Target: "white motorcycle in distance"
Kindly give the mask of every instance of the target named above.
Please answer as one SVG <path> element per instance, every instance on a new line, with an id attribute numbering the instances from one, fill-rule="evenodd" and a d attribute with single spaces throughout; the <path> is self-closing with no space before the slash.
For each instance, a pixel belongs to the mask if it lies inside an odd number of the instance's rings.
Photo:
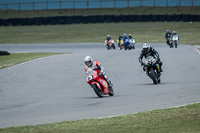
<path id="1" fill-rule="evenodd" d="M 105 44 L 104 44 L 108 50 L 113 49 L 115 50 L 115 46 L 114 41 L 113 39 L 108 40 L 110 41 L 105 40 Z"/>
<path id="2" fill-rule="evenodd" d="M 173 48 L 173 45 L 176 49 L 177 47 L 177 46 L 179 43 L 179 36 L 177 35 L 173 35 L 171 44 Z"/>
<path id="3" fill-rule="evenodd" d="M 130 40 L 129 38 L 130 44 L 129 48 L 134 50 L 135 48 L 135 41 L 132 37 Z"/>

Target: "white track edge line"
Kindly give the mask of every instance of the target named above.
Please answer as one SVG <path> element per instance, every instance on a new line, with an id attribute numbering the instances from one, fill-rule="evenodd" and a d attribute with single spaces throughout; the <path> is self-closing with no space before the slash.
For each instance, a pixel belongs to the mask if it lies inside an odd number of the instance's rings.
<path id="1" fill-rule="evenodd" d="M 200 50 L 197 49 L 199 48 L 195 48 L 195 49 L 199 54 L 200 56 Z"/>
<path id="2" fill-rule="evenodd" d="M 110 118 L 120 116 L 131 114 L 136 114 L 141 112 L 133 112 L 135 113 L 131 113 L 116 115 L 114 115 L 102 117 L 98 117 L 95 119 L 99 119 Z M 185 106 L 194 104 L 199 103 L 200 103 L 200 101 L 197 102 L 186 104 L 175 106 L 170 107 L 166 108 L 162 108 L 165 109 L 176 108 Z M 143 112 L 147 112 L 145 111 L 140 111 Z M 154 110 L 150 110 L 148 111 L 152 111 Z M 158 109 L 153 109 L 156 110 Z"/>

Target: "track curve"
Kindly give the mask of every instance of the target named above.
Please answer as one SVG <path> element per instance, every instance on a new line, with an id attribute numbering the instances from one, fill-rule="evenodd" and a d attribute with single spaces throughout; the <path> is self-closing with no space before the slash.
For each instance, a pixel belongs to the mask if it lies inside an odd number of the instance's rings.
<path id="1" fill-rule="evenodd" d="M 142 44 L 136 44 L 136 50 L 129 51 L 119 50 L 106 50 L 103 44 L 97 44 L 18 44 L 16 45 L 12 44 L 0 45 L 0 49 L 12 52 L 72 52 L 72 54 L 57 55 L 34 60 L 0 70 L 0 128 L 15 126 L 30 125 L 75 120 L 95 118 L 132 113 L 157 109 L 166 108 L 193 103 L 200 101 L 200 73 L 199 69 L 200 63 L 200 56 L 193 46 L 181 45 L 176 49 L 170 49 L 164 44 L 151 44 L 159 53 L 162 61 L 164 70 L 160 84 L 154 85 L 150 79 L 146 76 L 138 62 L 138 58 L 141 50 Z M 86 75 L 84 71 L 84 65 L 83 58 L 87 55 L 91 55 L 94 60 L 98 60 L 103 65 L 108 76 L 113 81 L 115 94 L 113 97 L 106 96 L 99 99 L 86 82 Z"/>

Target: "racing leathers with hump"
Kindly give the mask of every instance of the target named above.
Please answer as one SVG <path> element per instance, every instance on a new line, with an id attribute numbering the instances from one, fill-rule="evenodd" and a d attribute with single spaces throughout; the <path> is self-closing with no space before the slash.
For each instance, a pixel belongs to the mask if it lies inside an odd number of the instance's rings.
<path id="1" fill-rule="evenodd" d="M 158 70 L 159 75 L 161 71 L 162 72 L 163 71 L 161 67 L 162 65 L 162 63 L 159 57 L 159 53 L 152 47 L 148 44 L 144 43 L 146 44 L 143 44 L 143 50 L 142 50 L 139 58 L 138 59 L 142 66 L 143 64 L 142 60 L 144 56 L 146 58 L 149 56 L 153 56 L 153 57 L 158 59 L 158 60 L 157 64 L 159 64 L 159 68 L 157 68 Z M 145 71 L 147 70 L 147 69 L 145 65 L 143 67 L 144 72 Z"/>
<path id="2" fill-rule="evenodd" d="M 99 77 L 103 79 L 105 79 L 105 80 L 108 84 L 110 90 L 112 87 L 112 83 L 111 82 L 107 77 L 106 72 L 105 74 L 104 69 L 101 65 L 100 62 L 96 61 L 93 61 L 91 56 L 86 56 L 84 59 L 85 65 L 86 63 L 85 70 L 85 71 L 88 76 L 88 69 L 92 69 L 91 68 L 95 71 L 96 71 Z"/>

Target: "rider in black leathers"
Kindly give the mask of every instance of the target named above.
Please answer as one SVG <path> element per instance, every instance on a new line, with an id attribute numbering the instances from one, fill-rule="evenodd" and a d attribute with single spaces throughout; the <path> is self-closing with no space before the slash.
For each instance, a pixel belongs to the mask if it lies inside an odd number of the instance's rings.
<path id="1" fill-rule="evenodd" d="M 142 66 L 143 65 L 144 65 L 142 61 L 143 56 L 144 57 L 147 58 L 149 56 L 154 56 L 152 57 L 157 58 L 159 66 L 160 66 L 160 70 L 159 68 L 158 73 L 163 72 L 162 67 L 161 69 L 162 63 L 160 59 L 159 54 L 153 47 L 149 47 L 151 46 L 145 43 L 143 46 L 143 50 L 142 50 L 139 58 L 138 59 Z M 147 71 L 145 69 L 145 65 L 143 68 L 144 71 Z"/>
<path id="2" fill-rule="evenodd" d="M 119 42 L 118 43 L 118 47 L 122 46 L 121 45 L 120 42 L 123 38 L 121 34 L 120 34 L 118 38 Z"/>
<path id="3" fill-rule="evenodd" d="M 170 45 L 170 43 L 171 35 L 172 35 L 170 31 L 168 29 L 165 34 L 165 37 L 167 45 L 171 46 Z"/>

